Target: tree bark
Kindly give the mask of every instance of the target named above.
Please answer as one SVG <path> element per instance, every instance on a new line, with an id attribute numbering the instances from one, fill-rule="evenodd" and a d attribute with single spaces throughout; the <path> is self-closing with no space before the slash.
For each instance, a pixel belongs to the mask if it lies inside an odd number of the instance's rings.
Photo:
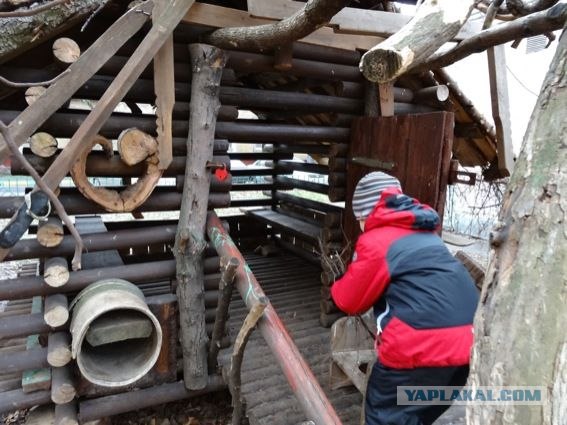
<path id="1" fill-rule="evenodd" d="M 360 63 L 360 70 L 369 81 L 384 83 L 392 81 L 410 69 L 420 64 L 446 42 L 451 40 L 459 31 L 469 17 L 474 5 L 474 0 L 427 0 L 418 9 L 415 16 L 399 31 L 364 54 Z"/>
<path id="2" fill-rule="evenodd" d="M 223 28 L 215 31 L 206 37 L 204 41 L 215 46 L 226 49 L 237 49 L 257 51 L 263 51 L 289 44 L 310 34 L 330 21 L 332 17 L 348 4 L 349 0 L 309 0 L 303 8 L 289 17 L 275 23 L 250 27 Z"/>
<path id="3" fill-rule="evenodd" d="M 0 63 L 3 63 L 20 53 L 74 25 L 77 21 L 98 9 L 98 8 L 108 0 L 76 0 L 58 5 L 48 10 L 29 17 L 12 17 L 0 19 Z"/>
<path id="4" fill-rule="evenodd" d="M 207 205 L 211 177 L 206 163 L 212 160 L 216 119 L 220 104 L 219 96 L 222 71 L 227 59 L 224 52 L 214 47 L 201 44 L 193 44 L 189 46 L 193 73 L 191 89 L 191 98 L 185 179 L 179 220 L 174 249 L 176 259 L 177 293 L 179 303 L 184 380 L 187 389 L 196 390 L 205 388 L 208 378 L 205 321 L 203 251 L 206 245 L 205 232 Z"/>
<path id="5" fill-rule="evenodd" d="M 486 385 L 543 386 L 544 405 L 528 406 L 511 405 L 492 406 L 472 404 L 467 407 L 467 424 L 557 425 L 564 423 L 567 406 L 567 309 L 567 227 L 566 223 L 567 207 L 567 120 L 564 113 L 567 108 L 567 34 L 564 30 L 526 133 L 521 153 L 512 176 L 500 215 L 501 226 L 492 233 L 493 245 L 496 249 L 487 273 L 475 322 L 476 341 L 473 352 L 469 385 Z"/>

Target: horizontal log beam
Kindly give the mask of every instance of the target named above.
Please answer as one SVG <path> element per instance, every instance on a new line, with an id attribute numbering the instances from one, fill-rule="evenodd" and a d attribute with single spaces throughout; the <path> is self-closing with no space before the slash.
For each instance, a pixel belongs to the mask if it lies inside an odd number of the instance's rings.
<path id="1" fill-rule="evenodd" d="M 105 153 L 95 151 L 90 154 L 86 162 L 86 176 L 111 177 L 139 177 L 144 175 L 145 169 L 144 162 L 131 166 L 126 165 L 117 154 L 110 158 L 106 158 Z M 43 158 L 24 152 L 24 155 L 28 161 L 40 175 L 46 172 L 55 159 L 55 157 Z M 164 177 L 173 177 L 185 173 L 186 156 L 175 156 L 170 164 L 163 174 Z M 12 175 L 28 175 L 23 165 L 14 157 L 12 157 L 11 172 Z M 225 164 L 228 170 L 230 168 L 230 159 L 228 155 L 215 155 L 212 160 L 216 163 Z M 214 179 L 211 183 L 211 192 L 223 191 L 224 185 L 219 185 L 218 179 Z"/>
<path id="2" fill-rule="evenodd" d="M 165 211 L 174 211 L 178 210 L 181 204 L 181 194 L 174 188 L 168 189 L 157 187 L 150 197 L 135 211 L 140 212 Z M 101 206 L 85 198 L 77 191 L 60 195 L 59 197 L 69 215 L 108 213 Z M 15 196 L 9 196 L 5 197 L 0 197 L 0 218 L 9 218 L 18 210 L 24 201 L 23 197 Z M 211 193 L 209 196 L 209 208 L 221 208 L 230 206 L 230 193 Z"/>
<path id="3" fill-rule="evenodd" d="M 190 398 L 226 389 L 226 385 L 220 376 L 209 376 L 208 382 L 205 388 L 198 390 L 187 390 L 182 381 L 174 383 L 165 384 L 135 391 L 124 392 L 119 394 L 82 401 L 79 406 L 79 418 L 81 423 L 115 415 L 133 410 L 137 410 L 152 406 Z"/>
<path id="4" fill-rule="evenodd" d="M 0 398 L 0 413 L 12 412 L 17 410 L 30 408 L 34 406 L 47 404 L 51 402 L 51 390 L 44 390 L 26 393 L 21 389 L 15 389 L 15 390 L 3 392 Z"/>
<path id="5" fill-rule="evenodd" d="M 216 138 L 251 143 L 258 141 L 268 143 L 318 141 L 348 143 L 350 128 L 343 128 L 319 126 L 307 126 L 287 124 L 254 123 L 240 122 L 218 122 L 216 126 Z M 105 137 L 115 139 L 124 129 L 134 127 L 149 134 L 155 134 L 155 117 L 137 117 L 121 114 L 113 114 L 101 128 L 100 134 Z M 50 133 L 56 137 L 70 138 L 87 117 L 86 113 L 76 112 L 59 112 L 52 115 L 41 127 L 42 131 Z M 188 121 L 173 120 L 172 125 L 173 137 L 186 137 L 188 133 Z M 15 119 L 18 115 L 17 111 L 5 111 L 0 111 L 0 119 L 6 122 Z"/>
<path id="6" fill-rule="evenodd" d="M 331 112 L 357 114 L 361 113 L 364 108 L 360 99 L 339 96 L 321 95 L 308 93 L 221 86 L 220 99 L 223 106 L 219 112 L 219 120 L 224 121 L 234 120 L 234 113 L 226 105 L 259 109 L 297 111 Z M 113 81 L 113 77 L 96 75 L 79 88 L 73 98 L 98 100 L 104 93 Z M 140 103 L 155 103 L 154 85 L 152 80 L 137 80 L 125 96 L 123 101 L 132 101 Z M 40 81 L 51 77 L 52 73 L 48 71 L 26 68 L 12 68 L 4 66 L 0 68 L 0 74 L 9 78 L 32 81 Z M 177 100 L 174 106 L 174 116 L 180 117 L 189 113 L 189 103 L 179 101 L 179 99 L 190 99 L 190 83 L 175 81 L 175 96 Z M 123 58 L 125 64 L 127 58 Z"/>
<path id="7" fill-rule="evenodd" d="M 147 228 L 135 229 L 127 229 L 110 232 L 87 234 L 81 236 L 84 244 L 84 250 L 89 253 L 111 249 L 122 249 L 142 245 L 171 242 L 175 236 L 176 226 L 156 226 Z M 49 248 L 44 247 L 33 239 L 24 239 L 19 241 L 12 249 L 6 260 L 14 260 L 18 259 L 57 256 L 67 256 L 73 253 L 75 244 L 72 235 L 66 235 L 57 247 Z"/>
<path id="8" fill-rule="evenodd" d="M 301 162 L 287 161 L 278 161 L 275 167 L 277 173 L 285 174 L 286 173 L 292 173 L 295 171 L 318 174 L 327 175 L 329 174 L 329 167 L 326 165 L 314 164 Z"/>

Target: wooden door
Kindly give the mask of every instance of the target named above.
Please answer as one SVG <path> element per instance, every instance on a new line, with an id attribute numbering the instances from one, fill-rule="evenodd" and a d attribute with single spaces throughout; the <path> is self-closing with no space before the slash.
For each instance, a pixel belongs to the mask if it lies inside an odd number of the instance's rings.
<path id="1" fill-rule="evenodd" d="M 362 176 L 372 171 L 383 171 L 398 178 L 405 193 L 436 209 L 442 219 L 443 215 L 453 138 L 454 120 L 453 113 L 445 112 L 385 117 L 360 117 L 353 120 L 347 166 L 347 185 L 344 224 L 345 232 L 350 241 L 356 241 L 360 230 L 352 212 L 352 196 L 356 185 Z M 369 168 L 352 162 L 352 158 L 364 158 L 392 164 L 392 169 Z"/>

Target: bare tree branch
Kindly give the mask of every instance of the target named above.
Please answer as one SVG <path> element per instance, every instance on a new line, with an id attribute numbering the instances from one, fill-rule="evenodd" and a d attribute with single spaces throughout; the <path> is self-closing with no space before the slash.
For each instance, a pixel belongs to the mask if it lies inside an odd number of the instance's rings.
<path id="1" fill-rule="evenodd" d="M 498 12 L 498 9 L 504 1 L 505 0 L 494 0 L 487 9 L 485 18 L 482 29 L 486 29 L 492 26 L 492 24 Z"/>
<path id="2" fill-rule="evenodd" d="M 66 225 L 76 242 L 74 256 L 72 260 L 72 266 L 73 270 L 79 270 L 81 267 L 81 258 L 83 247 L 83 242 L 79 234 L 58 198 L 54 193 L 43 181 L 37 172 L 26 159 L 24 155 L 20 151 L 17 145 L 13 140 L 7 127 L 4 123 L 0 121 L 0 132 L 12 153 L 24 167 L 29 174 L 30 174 L 41 191 L 44 192 L 52 203 L 61 219 Z M 1 250 L 4 257 L 8 254 L 9 250 Z M 4 259 L 0 257 L 0 262 Z"/>
<path id="3" fill-rule="evenodd" d="M 0 18 L 17 17 L 25 17 L 32 16 L 38 13 L 43 12 L 61 4 L 69 2 L 71 0 L 53 0 L 53 1 L 34 8 L 28 9 L 19 9 L 7 12 L 0 12 Z"/>
<path id="4" fill-rule="evenodd" d="M 0 84 L 10 87 L 17 88 L 26 88 L 40 86 L 48 86 L 54 83 L 65 75 L 71 70 L 67 69 L 52 79 L 47 81 L 35 82 L 14 82 L 9 80 L 4 77 L 0 76 Z"/>
<path id="5" fill-rule="evenodd" d="M 506 11 L 501 10 L 503 9 L 501 5 L 497 10 L 495 17 L 495 19 L 497 19 L 503 21 L 511 21 L 515 19 L 516 19 L 516 17 Z M 475 8 L 483 13 L 487 14 L 490 7 L 492 3 L 487 1 L 482 1 L 478 3 L 477 3 L 475 7 Z"/>
<path id="6" fill-rule="evenodd" d="M 434 54 L 424 63 L 411 70 L 411 72 L 422 72 L 431 69 L 437 69 L 447 66 L 472 54 L 480 52 L 497 45 L 502 44 L 521 38 L 542 34 L 561 29 L 564 25 L 567 19 L 567 3 L 558 3 L 550 9 L 519 18 L 514 21 L 492 27 L 482 31 L 476 35 L 465 40 L 460 43 L 454 48 L 444 53 Z"/>
<path id="7" fill-rule="evenodd" d="M 506 0 L 506 6 L 510 13 L 516 16 L 525 16 L 533 13 L 542 11 L 547 9 L 557 4 L 559 0 L 537 0 L 533 1 L 515 0 Z"/>
<path id="8" fill-rule="evenodd" d="M 224 49 L 232 49 L 236 48 L 245 50 L 262 51 L 271 49 L 277 46 L 291 43 L 308 35 L 330 21 L 332 17 L 348 4 L 349 0 L 309 0 L 303 8 L 289 17 L 275 23 L 249 27 L 220 28 L 207 36 L 202 41 Z"/>

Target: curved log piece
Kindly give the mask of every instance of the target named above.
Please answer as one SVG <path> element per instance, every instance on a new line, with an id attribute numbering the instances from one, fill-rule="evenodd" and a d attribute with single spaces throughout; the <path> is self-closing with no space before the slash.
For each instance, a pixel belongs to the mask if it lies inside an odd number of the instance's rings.
<path id="1" fill-rule="evenodd" d="M 85 197 L 97 203 L 110 212 L 131 212 L 142 204 L 150 195 L 162 176 L 163 170 L 159 170 L 157 166 L 158 161 L 157 154 L 157 143 L 154 138 L 136 129 L 128 129 L 121 133 L 118 143 L 120 156 L 127 165 L 134 165 L 145 160 L 146 169 L 144 175 L 134 184 L 119 192 L 102 187 L 95 187 L 88 180 L 86 176 L 86 161 L 91 149 L 97 144 L 101 145 L 104 151 L 109 158 L 114 155 L 112 144 L 109 140 L 99 135 L 92 139 L 89 151 L 84 151 L 74 164 L 71 170 L 71 175 L 76 186 Z"/>
<path id="2" fill-rule="evenodd" d="M 468 18 L 473 8 L 475 2 L 471 0 L 456 1 L 452 0 L 426 0 L 418 9 L 415 16 L 399 31 L 364 54 L 359 65 L 362 73 L 369 81 L 384 83 L 392 81 L 407 71 L 423 62 L 440 47 L 446 42 L 451 40 L 459 31 Z"/>

